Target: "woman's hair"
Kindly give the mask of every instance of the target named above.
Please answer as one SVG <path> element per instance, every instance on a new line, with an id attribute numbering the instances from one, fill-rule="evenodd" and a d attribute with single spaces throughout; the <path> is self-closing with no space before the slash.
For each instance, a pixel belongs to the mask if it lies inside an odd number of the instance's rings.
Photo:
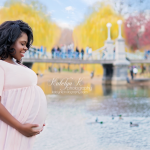
<path id="1" fill-rule="evenodd" d="M 15 21 L 7 21 L 1 24 L 0 27 L 0 56 L 2 60 L 4 60 L 11 54 L 15 52 L 15 49 L 10 49 L 11 45 L 14 44 L 15 41 L 20 37 L 22 32 L 26 33 L 28 38 L 27 47 L 29 49 L 33 42 L 33 32 L 31 27 L 26 23 L 21 20 L 17 20 Z"/>

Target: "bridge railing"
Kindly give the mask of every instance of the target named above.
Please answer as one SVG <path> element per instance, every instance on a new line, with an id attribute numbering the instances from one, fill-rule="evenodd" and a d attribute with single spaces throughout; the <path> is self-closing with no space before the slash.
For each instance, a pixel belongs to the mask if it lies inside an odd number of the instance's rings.
<path id="1" fill-rule="evenodd" d="M 133 53 L 135 54 L 126 52 L 126 57 L 132 60 L 133 59 L 146 59 L 144 57 L 144 53 L 143 52 Z"/>
<path id="2" fill-rule="evenodd" d="M 47 52 L 41 52 L 36 49 L 37 48 L 33 48 L 31 47 L 25 54 L 25 58 L 36 58 L 47 59 L 45 58 L 51 59 L 51 53 Z"/>
<path id="3" fill-rule="evenodd" d="M 105 46 L 104 46 L 100 48 L 94 51 L 93 50 L 92 57 L 93 60 L 98 60 L 102 59 L 104 55 L 103 56 L 103 51 L 105 48 Z"/>
<path id="4" fill-rule="evenodd" d="M 105 50 L 105 46 L 103 47 L 98 49 L 94 51 L 93 51 L 91 55 L 86 53 L 83 55 L 80 53 L 74 51 L 69 53 L 67 52 L 57 52 L 53 53 L 53 55 L 49 52 L 43 52 L 39 51 L 35 48 L 31 47 L 25 54 L 25 58 L 30 58 L 47 59 L 75 59 L 92 60 L 109 60 L 109 58 L 111 58 L 115 59 L 115 53 L 113 53 L 113 56 L 110 56 L 109 51 L 106 53 Z M 134 59 L 145 59 L 145 54 L 142 52 L 137 52 L 133 54 L 133 53 L 126 52 L 126 57 L 131 60 Z"/>

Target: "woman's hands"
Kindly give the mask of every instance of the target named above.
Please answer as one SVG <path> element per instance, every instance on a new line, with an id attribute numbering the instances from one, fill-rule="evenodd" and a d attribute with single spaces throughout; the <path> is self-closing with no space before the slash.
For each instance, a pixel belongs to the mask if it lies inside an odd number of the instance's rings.
<path id="1" fill-rule="evenodd" d="M 42 132 L 45 125 L 45 123 L 44 123 L 41 131 L 39 132 Z"/>
<path id="2" fill-rule="evenodd" d="M 1 120 L 7 124 L 14 128 L 22 134 L 27 137 L 36 136 L 34 135 L 40 134 L 40 133 L 43 129 L 42 127 L 41 131 L 36 129 L 36 130 L 32 128 L 38 127 L 38 125 L 36 124 L 21 124 L 17 119 L 13 117 L 10 113 L 1 103 L 1 102 L 0 103 L 0 120 Z M 46 124 L 43 124 L 43 128 L 45 125 Z M 0 97 L 0 101 L 1 101 L 1 96 Z"/>
<path id="3" fill-rule="evenodd" d="M 33 128 L 40 126 L 36 124 L 32 124 L 26 123 L 28 124 L 24 124 L 20 126 L 17 130 L 22 134 L 27 137 L 31 137 L 37 135 L 38 133 L 39 135 L 41 131 L 39 130 L 33 130 Z"/>
<path id="4" fill-rule="evenodd" d="M 39 135 L 41 131 L 42 132 L 45 125 L 45 124 L 44 122 L 43 126 L 41 130 L 34 130 L 32 129 L 39 126 L 36 124 L 31 124 L 27 123 L 29 124 L 24 124 L 19 127 L 18 130 L 20 133 L 27 137 L 31 137 L 37 135 L 38 133 Z"/>

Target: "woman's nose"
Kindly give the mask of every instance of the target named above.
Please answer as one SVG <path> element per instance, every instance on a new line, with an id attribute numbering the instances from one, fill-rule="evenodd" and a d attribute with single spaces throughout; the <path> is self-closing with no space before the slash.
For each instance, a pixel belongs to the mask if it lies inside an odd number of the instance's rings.
<path id="1" fill-rule="evenodd" d="M 25 48 L 24 48 L 27 52 L 28 49 L 25 45 Z"/>

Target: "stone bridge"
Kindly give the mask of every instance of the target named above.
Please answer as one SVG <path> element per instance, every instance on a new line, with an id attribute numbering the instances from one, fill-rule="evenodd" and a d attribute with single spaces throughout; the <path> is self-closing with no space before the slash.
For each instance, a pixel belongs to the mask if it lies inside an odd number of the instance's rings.
<path id="1" fill-rule="evenodd" d="M 121 27 L 122 21 L 120 20 L 118 20 L 119 30 L 119 35 L 114 44 L 114 41 L 111 40 L 110 31 L 111 24 L 109 23 L 107 24 L 108 30 L 108 38 L 105 43 L 104 47 L 97 50 L 93 52 L 93 56 L 91 56 L 95 59 L 84 60 L 78 59 L 71 59 L 67 58 L 63 59 L 51 58 L 41 58 L 43 59 L 35 58 L 23 58 L 23 64 L 29 67 L 30 68 L 32 68 L 33 63 L 37 62 L 42 63 L 40 62 L 50 63 L 54 63 L 81 64 L 100 64 L 102 65 L 104 70 L 103 79 L 103 83 L 106 84 L 123 85 L 127 83 L 128 70 L 128 66 L 131 64 L 144 63 L 150 63 L 150 60 L 138 59 L 131 59 L 129 58 L 125 51 L 125 42 L 121 34 Z M 103 48 L 103 53 L 107 51 L 105 54 L 100 56 L 100 53 Z M 103 57 L 104 55 L 108 57 Z M 114 50 L 115 48 L 115 52 L 114 54 Z"/>

